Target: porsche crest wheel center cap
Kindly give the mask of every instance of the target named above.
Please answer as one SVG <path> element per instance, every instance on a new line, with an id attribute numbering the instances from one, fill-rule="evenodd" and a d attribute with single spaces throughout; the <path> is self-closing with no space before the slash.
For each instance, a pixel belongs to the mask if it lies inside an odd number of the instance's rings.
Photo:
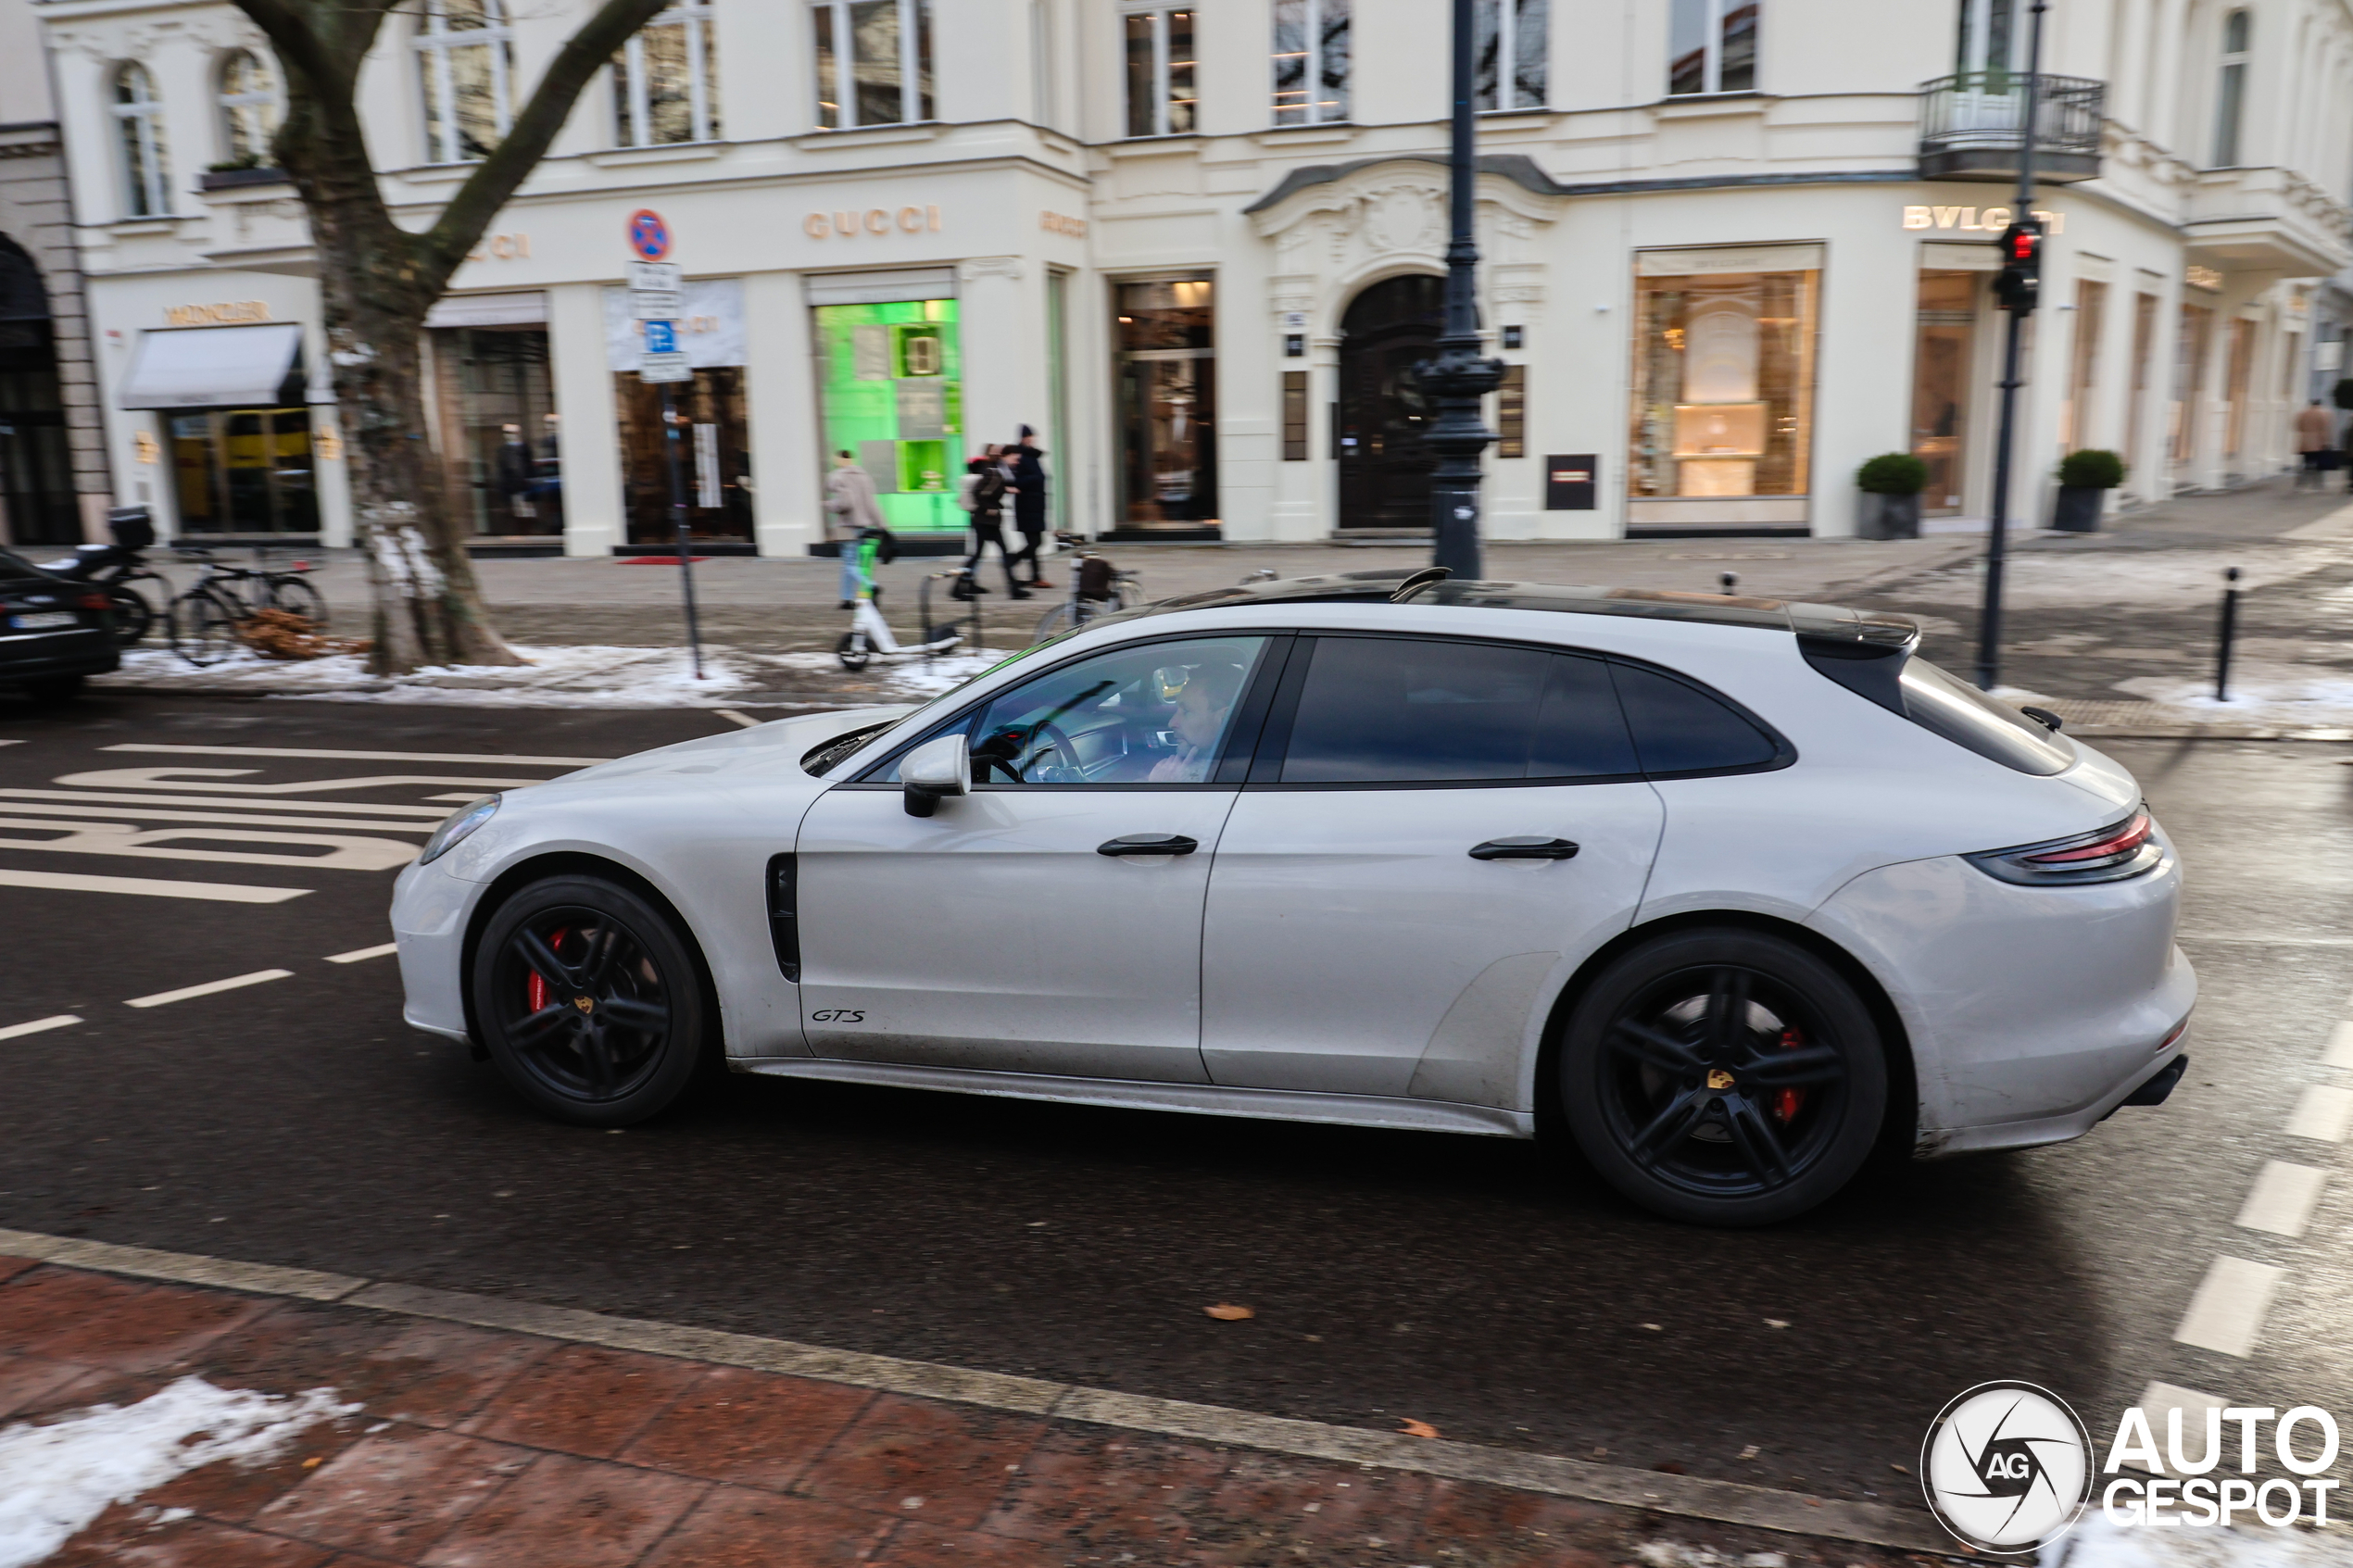
<path id="1" fill-rule="evenodd" d="M 1718 1068 L 1709 1070 L 1706 1079 L 1706 1085 L 1712 1092 L 1730 1089 L 1734 1084 L 1733 1074 L 1723 1069 Z"/>
<path id="2" fill-rule="evenodd" d="M 595 1005 L 593 998 L 585 995 L 574 997 L 574 1006 L 584 1014 L 592 1012 Z"/>

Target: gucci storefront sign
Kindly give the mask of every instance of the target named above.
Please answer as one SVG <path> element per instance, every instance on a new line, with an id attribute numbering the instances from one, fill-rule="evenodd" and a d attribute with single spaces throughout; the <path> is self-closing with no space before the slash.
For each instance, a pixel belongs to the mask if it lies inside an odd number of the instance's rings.
<path id="1" fill-rule="evenodd" d="M 853 238 L 862 235 L 886 235 L 895 232 L 911 233 L 940 232 L 943 228 L 942 210 L 937 205 L 903 206 L 894 210 L 881 207 L 859 210 L 812 211 L 804 217 L 803 230 L 812 240 L 832 237 Z"/>

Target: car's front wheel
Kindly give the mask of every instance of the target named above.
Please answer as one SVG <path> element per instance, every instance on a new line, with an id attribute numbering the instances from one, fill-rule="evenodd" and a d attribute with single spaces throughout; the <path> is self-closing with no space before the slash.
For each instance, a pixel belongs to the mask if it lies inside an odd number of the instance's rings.
<path id="1" fill-rule="evenodd" d="M 472 986 L 476 1027 L 494 1062 L 513 1087 L 546 1114 L 578 1124 L 619 1127 L 652 1117 L 675 1101 L 695 1078 L 707 1022 L 699 970 L 673 920 L 632 888 L 595 876 L 566 875 L 535 882 L 511 895 L 483 927 L 473 954 Z"/>
<path id="2" fill-rule="evenodd" d="M 1603 1177 L 1631 1199 L 1667 1217 L 1696 1223 L 1750 1225 L 1780 1222 L 1817 1206 L 1844 1186 L 1872 1152 L 1885 1111 L 1889 1078 L 1881 1033 L 1856 989 L 1826 960 L 1796 943 L 1759 931 L 1721 928 L 1676 931 L 1618 955 L 1580 997 L 1567 1022 L 1557 1059 L 1563 1111 L 1579 1148 Z"/>

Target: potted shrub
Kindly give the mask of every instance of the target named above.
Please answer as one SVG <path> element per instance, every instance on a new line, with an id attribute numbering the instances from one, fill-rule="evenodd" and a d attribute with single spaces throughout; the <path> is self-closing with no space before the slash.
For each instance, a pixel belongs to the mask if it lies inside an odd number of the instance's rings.
<path id="1" fill-rule="evenodd" d="M 2116 452 L 2088 447 L 2068 454 L 2057 466 L 2059 488 L 2051 527 L 2059 531 L 2088 533 L 2097 531 L 2105 505 L 2105 493 L 2121 484 L 2127 467 Z"/>
<path id="2" fill-rule="evenodd" d="M 1861 494 L 1857 536 L 1869 539 L 1917 538 L 1919 534 L 1920 494 L 1929 478 L 1926 462 L 1910 453 L 1892 452 L 1877 456 L 1861 464 L 1855 480 Z"/>

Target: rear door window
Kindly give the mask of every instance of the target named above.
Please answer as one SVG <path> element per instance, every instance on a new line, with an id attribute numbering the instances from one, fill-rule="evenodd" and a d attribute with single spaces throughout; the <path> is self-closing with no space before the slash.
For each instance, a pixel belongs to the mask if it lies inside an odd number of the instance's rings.
<path id="1" fill-rule="evenodd" d="M 1678 677 L 1642 667 L 1614 663 L 1611 667 L 1644 773 L 1654 777 L 1762 770 L 1791 759 L 1782 744 L 1726 700 Z"/>

